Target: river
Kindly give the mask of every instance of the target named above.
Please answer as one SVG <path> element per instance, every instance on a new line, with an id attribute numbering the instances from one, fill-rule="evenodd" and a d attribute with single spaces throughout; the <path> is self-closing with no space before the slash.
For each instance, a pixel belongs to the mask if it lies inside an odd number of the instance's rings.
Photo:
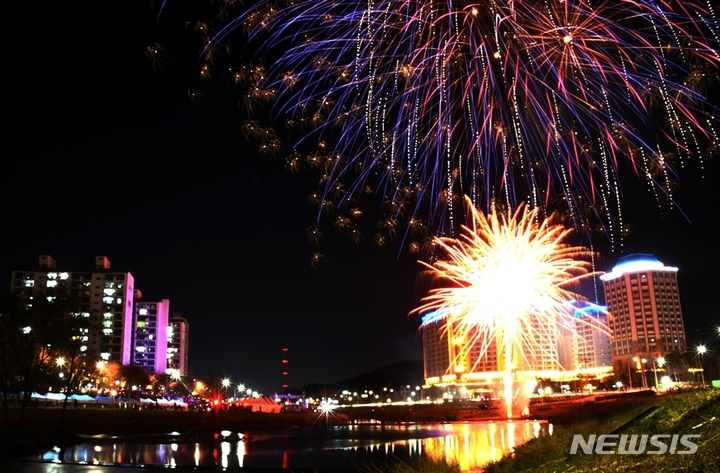
<path id="1" fill-rule="evenodd" d="M 473 422 L 433 424 L 398 424 L 388 425 L 369 423 L 310 429 L 300 428 L 269 431 L 238 432 L 224 431 L 202 438 L 176 432 L 162 435 L 113 437 L 107 436 L 91 436 L 74 446 L 53 449 L 29 458 L 32 471 L 60 473 L 76 472 L 79 465 L 94 466 L 93 473 L 101 471 L 110 465 L 112 472 L 139 467 L 186 468 L 215 470 L 268 471 L 278 470 L 299 471 L 303 470 L 366 471 L 372 466 L 378 466 L 394 461 L 410 461 L 422 457 L 458 465 L 463 472 L 477 472 L 490 462 L 497 460 L 518 446 L 534 438 L 552 434 L 552 426 L 545 421 L 519 421 Z"/>

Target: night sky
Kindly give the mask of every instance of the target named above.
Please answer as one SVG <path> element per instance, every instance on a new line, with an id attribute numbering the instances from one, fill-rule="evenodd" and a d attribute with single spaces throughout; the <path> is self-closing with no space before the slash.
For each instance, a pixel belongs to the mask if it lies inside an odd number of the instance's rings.
<path id="1" fill-rule="evenodd" d="M 258 158 L 240 133 L 241 119 L 235 103 L 206 85 L 208 100 L 199 107 L 188 100 L 187 89 L 195 86 L 193 48 L 177 41 L 162 72 L 154 72 L 144 53 L 147 46 L 185 32 L 184 22 L 170 12 L 157 26 L 151 2 L 115 2 L 95 12 L 74 4 L 29 4 L 5 6 L 7 17 L 24 26 L 21 33 L 6 31 L 3 43 L 6 83 L 2 111 L 3 161 L 0 183 L 3 205 L 3 250 L 0 254 L 0 271 L 9 287 L 11 270 L 36 266 L 38 254 L 53 255 L 61 269 L 90 268 L 96 255 L 107 255 L 115 269 L 131 271 L 145 299 L 169 298 L 172 312 L 179 312 L 190 321 L 190 367 L 196 376 L 213 372 L 270 394 L 282 385 L 282 347 L 290 348 L 290 385 L 297 388 L 312 382 L 335 382 L 394 362 L 422 360 L 417 317 L 407 315 L 419 302 L 417 257 L 398 252 L 397 248 L 374 248 L 371 234 L 361 246 L 330 238 L 325 251 L 332 266 L 316 271 L 309 266 L 312 249 L 305 235 L 312 213 L 303 176 L 285 174 L 281 160 Z M 652 253 L 667 265 L 679 267 L 681 296 L 690 344 L 711 339 L 711 328 L 720 324 L 715 296 L 720 283 L 720 239 L 717 228 L 719 163 L 708 162 L 702 175 L 694 164 L 687 167 L 677 196 L 683 212 L 666 207 L 661 212 L 634 176 L 625 187 L 625 216 L 635 231 L 614 254 L 605 250 L 598 269 L 610 270 L 621 255 L 634 252 Z"/>

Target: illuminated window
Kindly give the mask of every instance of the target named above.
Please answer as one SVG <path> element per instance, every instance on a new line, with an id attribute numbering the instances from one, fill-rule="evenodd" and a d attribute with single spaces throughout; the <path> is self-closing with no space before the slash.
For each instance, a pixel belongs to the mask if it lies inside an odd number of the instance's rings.
<path id="1" fill-rule="evenodd" d="M 148 309 L 142 308 L 140 309 L 139 310 L 139 315 L 147 315 L 148 311 L 146 310 Z"/>

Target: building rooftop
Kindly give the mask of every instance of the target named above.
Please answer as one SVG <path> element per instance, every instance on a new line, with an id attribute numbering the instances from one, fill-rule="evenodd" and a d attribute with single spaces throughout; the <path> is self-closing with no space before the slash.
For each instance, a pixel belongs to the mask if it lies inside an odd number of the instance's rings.
<path id="1" fill-rule="evenodd" d="M 679 268 L 666 266 L 653 255 L 645 253 L 635 253 L 621 257 L 611 272 L 600 276 L 600 280 L 607 281 L 615 279 L 625 274 L 652 271 L 664 271 L 677 272 Z"/>

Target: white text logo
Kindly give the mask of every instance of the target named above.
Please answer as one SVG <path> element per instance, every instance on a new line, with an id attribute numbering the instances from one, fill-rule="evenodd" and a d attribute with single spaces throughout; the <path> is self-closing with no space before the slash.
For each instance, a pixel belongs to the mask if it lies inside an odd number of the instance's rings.
<path id="1" fill-rule="evenodd" d="M 701 436 L 699 435 L 660 434 L 652 435 L 627 434 L 588 435 L 587 441 L 581 434 L 574 434 L 570 454 L 576 454 L 579 448 L 586 454 L 646 454 L 650 455 L 665 454 L 694 454 L 698 447 L 692 440 Z"/>

